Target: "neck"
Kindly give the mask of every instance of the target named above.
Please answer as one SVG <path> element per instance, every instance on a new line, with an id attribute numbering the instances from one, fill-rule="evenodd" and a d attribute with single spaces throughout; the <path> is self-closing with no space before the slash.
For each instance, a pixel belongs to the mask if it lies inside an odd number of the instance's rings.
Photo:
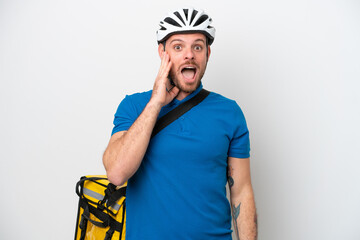
<path id="1" fill-rule="evenodd" d="M 181 91 L 180 91 L 176 98 L 176 99 L 180 101 L 184 99 L 189 95 L 192 93 Z"/>
<path id="2" fill-rule="evenodd" d="M 179 93 L 176 98 L 179 101 L 181 101 L 190 95 L 200 91 L 200 89 L 202 86 L 201 81 L 196 88 L 195 90 L 191 89 L 187 90 L 189 91 L 184 91 L 184 89 L 180 89 Z"/>

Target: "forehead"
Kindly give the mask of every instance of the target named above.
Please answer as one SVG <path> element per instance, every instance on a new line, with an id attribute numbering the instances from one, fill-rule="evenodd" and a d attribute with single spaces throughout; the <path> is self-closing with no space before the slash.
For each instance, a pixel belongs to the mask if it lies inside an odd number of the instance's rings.
<path id="1" fill-rule="evenodd" d="M 167 42 L 171 43 L 172 42 L 180 41 L 184 42 L 191 43 L 198 41 L 204 41 L 205 44 L 206 42 L 206 38 L 204 34 L 200 33 L 187 33 L 183 34 L 175 34 L 168 38 Z"/>

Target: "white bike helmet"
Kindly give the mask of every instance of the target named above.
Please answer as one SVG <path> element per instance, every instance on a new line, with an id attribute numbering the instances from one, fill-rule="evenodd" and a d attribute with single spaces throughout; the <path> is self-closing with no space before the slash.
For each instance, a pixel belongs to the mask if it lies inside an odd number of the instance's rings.
<path id="1" fill-rule="evenodd" d="M 160 23 L 160 29 L 156 32 L 158 44 L 164 41 L 174 34 L 189 33 L 195 32 L 202 33 L 207 37 L 209 46 L 213 43 L 215 35 L 215 28 L 211 26 L 212 20 L 203 10 L 197 10 L 193 8 L 182 8 L 168 14 Z"/>

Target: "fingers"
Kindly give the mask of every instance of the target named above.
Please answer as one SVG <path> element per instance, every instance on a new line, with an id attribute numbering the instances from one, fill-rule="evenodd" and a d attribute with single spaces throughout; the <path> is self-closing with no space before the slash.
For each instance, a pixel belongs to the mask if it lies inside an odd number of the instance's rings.
<path id="1" fill-rule="evenodd" d="M 179 91 L 178 87 L 173 87 L 170 83 L 168 76 L 172 65 L 169 54 L 167 52 L 163 52 L 161 56 L 161 62 L 157 78 L 156 78 L 155 82 L 151 99 L 153 102 L 162 106 L 166 105 L 178 95 Z"/>
<path id="2" fill-rule="evenodd" d="M 175 98 L 178 94 L 180 90 L 179 91 L 178 87 L 174 86 L 168 91 L 172 98 Z"/>
<path id="3" fill-rule="evenodd" d="M 162 54 L 161 63 L 158 75 L 159 80 L 166 80 L 166 79 L 168 76 L 171 68 L 172 62 L 170 60 L 169 54 L 167 52 L 163 52 Z"/>

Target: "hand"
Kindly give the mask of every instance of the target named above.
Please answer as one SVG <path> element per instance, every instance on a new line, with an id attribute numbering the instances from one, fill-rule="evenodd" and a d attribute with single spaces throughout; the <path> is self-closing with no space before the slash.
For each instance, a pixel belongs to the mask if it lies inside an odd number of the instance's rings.
<path id="1" fill-rule="evenodd" d="M 162 54 L 160 68 L 154 84 L 151 100 L 149 101 L 152 101 L 162 107 L 166 105 L 172 101 L 178 94 L 179 93 L 179 89 L 175 86 L 171 85 L 169 80 L 168 79 L 169 72 L 171 68 L 172 63 L 169 56 L 167 52 L 164 51 Z"/>

